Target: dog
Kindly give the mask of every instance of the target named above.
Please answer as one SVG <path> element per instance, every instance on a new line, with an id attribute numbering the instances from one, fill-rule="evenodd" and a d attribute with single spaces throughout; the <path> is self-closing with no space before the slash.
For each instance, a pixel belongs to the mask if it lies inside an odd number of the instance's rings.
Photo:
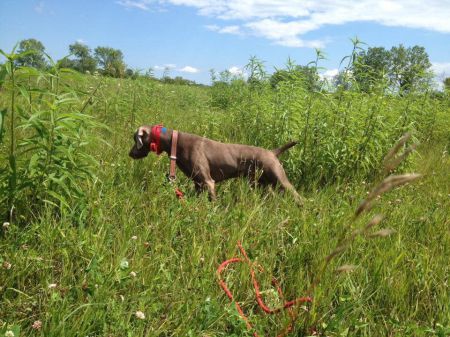
<path id="1" fill-rule="evenodd" d="M 278 158 L 282 153 L 297 144 L 294 140 L 274 150 L 269 150 L 253 146 L 223 143 L 195 135 L 166 128 L 161 125 L 140 126 L 134 134 L 134 144 L 129 153 L 130 157 L 134 159 L 142 159 L 152 152 L 159 154 L 166 152 L 184 174 L 194 182 L 197 193 L 207 189 L 209 193 L 210 200 L 216 200 L 215 184 L 226 179 L 244 176 L 249 178 L 251 182 L 264 186 L 278 187 L 291 193 L 299 204 L 303 203 L 302 198 L 289 181 L 283 168 Z M 176 150 L 176 154 L 172 155 L 172 149 Z M 174 138 L 176 144 L 171 144 Z"/>

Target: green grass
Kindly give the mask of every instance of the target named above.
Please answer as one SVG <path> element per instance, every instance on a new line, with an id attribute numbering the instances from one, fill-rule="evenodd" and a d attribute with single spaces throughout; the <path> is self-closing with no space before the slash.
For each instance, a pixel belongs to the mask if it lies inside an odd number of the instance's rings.
<path id="1" fill-rule="evenodd" d="M 11 268 L 0 268 L 0 336 L 10 329 L 28 336 L 250 336 L 233 306 L 217 284 L 216 269 L 223 260 L 238 255 L 236 244 L 240 239 L 252 259 L 263 265 L 267 273 L 258 275 L 263 290 L 269 289 L 272 275 L 279 279 L 287 299 L 305 295 L 324 259 L 333 250 L 360 202 L 379 180 L 381 158 L 406 128 L 423 142 L 403 169 L 425 175 L 417 183 L 404 186 L 383 196 L 371 212 L 353 226 L 363 226 L 375 213 L 386 215 L 379 228 L 392 228 L 396 233 L 386 238 L 370 239 L 358 238 L 343 254 L 331 262 L 313 296 L 315 301 L 308 314 L 302 311 L 295 326 L 297 336 L 307 336 L 313 327 L 322 336 L 445 336 L 449 335 L 450 209 L 450 160 L 448 152 L 449 99 L 387 98 L 344 93 L 341 101 L 331 94 L 314 96 L 301 91 L 292 94 L 290 106 L 284 100 L 289 92 L 273 93 L 267 90 L 257 93 L 237 88 L 240 97 L 232 96 L 229 108 L 220 111 L 211 104 L 214 88 L 165 85 L 155 82 L 104 79 L 85 112 L 108 127 L 90 129 L 91 136 L 97 135 L 102 141 L 92 141 L 85 151 L 99 162 L 92 170 L 96 177 L 79 182 L 85 195 L 67 199 L 71 207 L 56 212 L 52 206 L 26 196 L 13 222 L 0 233 L 0 263 L 11 263 Z M 186 194 L 185 202 L 179 202 L 164 177 L 168 169 L 168 157 L 151 155 L 143 161 L 132 161 L 127 155 L 132 143 L 132 134 L 138 125 L 162 122 L 167 126 L 225 141 L 241 142 L 273 147 L 292 137 L 303 139 L 306 122 L 305 109 L 312 112 L 310 121 L 319 132 L 305 136 L 316 146 L 302 150 L 302 143 L 282 158 L 291 179 L 308 202 L 300 209 L 289 196 L 251 188 L 245 180 L 226 181 L 218 186 L 218 202 L 210 203 L 205 194 L 197 198 L 190 182 L 179 172 L 179 186 Z M 287 313 L 267 317 L 257 307 L 248 267 L 240 265 L 226 273 L 227 282 L 260 334 L 272 337 L 290 322 Z M 80 103 L 65 108 L 79 111 L 100 78 L 68 75 L 61 78 L 62 90 L 79 90 Z M 353 167 L 350 176 L 345 174 L 344 158 L 355 160 L 354 154 L 371 161 L 367 166 Z M 325 149 L 335 136 L 335 143 L 354 149 L 334 158 Z M 395 129 L 395 123 L 404 113 L 407 102 L 418 113 L 407 115 L 412 119 Z M 358 266 L 352 273 L 337 274 L 333 271 L 344 263 Z M 369 124 L 366 102 L 378 109 L 374 119 L 382 124 Z M 342 112 L 347 112 L 356 125 L 341 125 Z M 5 89 L 0 95 L 1 106 L 8 106 L 10 92 Z M 6 159 L 9 142 L 7 138 L 2 146 L 1 160 Z M 277 117 L 281 108 L 275 103 L 285 104 L 283 124 Z M 433 120 L 426 119 L 420 104 L 428 111 L 434 111 Z M 367 137 L 370 150 L 356 151 Z M 32 323 L 37 320 L 43 321 L 41 330 L 32 330 Z M 348 130 L 345 138 L 339 138 L 332 130 Z M 364 125 L 374 125 L 370 138 L 364 131 Z M 324 168 L 321 175 L 315 175 L 317 161 Z M 136 319 L 135 311 L 143 311 L 145 320 Z M 429 140 L 430 130 L 424 128 L 424 119 L 435 134 Z M 28 135 L 18 129 L 20 141 Z M 29 160 L 25 153 L 18 165 Z M 266 132 L 274 124 L 275 135 Z M 302 165 L 310 167 L 306 176 Z M 327 119 L 337 117 L 335 125 Z"/>

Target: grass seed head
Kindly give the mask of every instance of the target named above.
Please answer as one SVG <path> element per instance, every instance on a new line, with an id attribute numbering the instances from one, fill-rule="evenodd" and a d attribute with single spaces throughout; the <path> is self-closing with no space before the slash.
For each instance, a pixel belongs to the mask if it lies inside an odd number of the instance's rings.
<path id="1" fill-rule="evenodd" d="M 385 157 L 383 161 L 383 164 L 386 168 L 387 163 L 392 159 L 393 159 L 403 145 L 408 141 L 411 136 L 411 134 L 409 133 L 405 133 L 394 146 L 388 153 Z"/>
<path id="2" fill-rule="evenodd" d="M 395 230 L 387 228 L 386 229 L 382 229 L 378 231 L 371 234 L 370 237 L 372 238 L 381 237 L 385 237 L 389 236 L 394 233 L 395 233 Z"/>
<path id="3" fill-rule="evenodd" d="M 373 227 L 379 224 L 383 219 L 383 215 L 381 214 L 376 214 L 366 225 L 364 229 L 364 230 L 368 230 Z"/>
<path id="4" fill-rule="evenodd" d="M 350 265 L 346 264 L 337 268 L 336 271 L 338 273 L 346 273 L 351 272 L 357 268 L 358 267 L 354 265 Z"/>
<path id="5" fill-rule="evenodd" d="M 370 210 L 372 206 L 372 201 L 383 194 L 388 192 L 397 187 L 416 180 L 423 175 L 417 174 L 405 174 L 403 175 L 392 175 L 387 177 L 377 186 L 371 191 L 367 197 L 360 205 L 355 212 L 355 216 L 359 216 L 362 212 Z"/>

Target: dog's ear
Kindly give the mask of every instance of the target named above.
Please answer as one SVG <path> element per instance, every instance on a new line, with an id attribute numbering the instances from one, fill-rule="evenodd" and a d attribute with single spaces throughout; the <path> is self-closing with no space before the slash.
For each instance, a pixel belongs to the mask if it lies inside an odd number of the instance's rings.
<path id="1" fill-rule="evenodd" d="M 136 145 L 137 145 L 137 149 L 140 150 L 143 146 L 143 142 L 141 136 L 138 135 Z"/>
<path id="2" fill-rule="evenodd" d="M 143 146 L 143 138 L 145 134 L 145 129 L 144 131 L 141 127 L 140 129 L 139 127 L 136 139 L 136 145 L 138 150 L 142 148 Z"/>

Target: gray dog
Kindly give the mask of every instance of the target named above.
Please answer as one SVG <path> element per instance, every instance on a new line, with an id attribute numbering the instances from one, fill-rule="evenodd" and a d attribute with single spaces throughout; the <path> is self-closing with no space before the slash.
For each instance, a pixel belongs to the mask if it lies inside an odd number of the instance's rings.
<path id="1" fill-rule="evenodd" d="M 298 203 L 302 203 L 302 199 L 288 179 L 278 157 L 282 153 L 298 143 L 290 142 L 280 148 L 269 150 L 257 147 L 237 144 L 226 144 L 188 133 L 174 131 L 178 134 L 175 140 L 175 144 L 172 144 L 174 130 L 168 129 L 160 125 L 139 127 L 134 136 L 135 143 L 128 155 L 134 159 L 140 159 L 145 157 L 152 151 L 158 154 L 165 152 L 174 160 L 181 171 L 194 182 L 197 192 L 208 189 L 210 199 L 216 200 L 215 183 L 231 178 L 246 176 L 252 181 L 264 186 L 278 186 L 282 189 L 291 192 Z M 172 155 L 172 149 L 176 149 L 176 154 Z"/>

